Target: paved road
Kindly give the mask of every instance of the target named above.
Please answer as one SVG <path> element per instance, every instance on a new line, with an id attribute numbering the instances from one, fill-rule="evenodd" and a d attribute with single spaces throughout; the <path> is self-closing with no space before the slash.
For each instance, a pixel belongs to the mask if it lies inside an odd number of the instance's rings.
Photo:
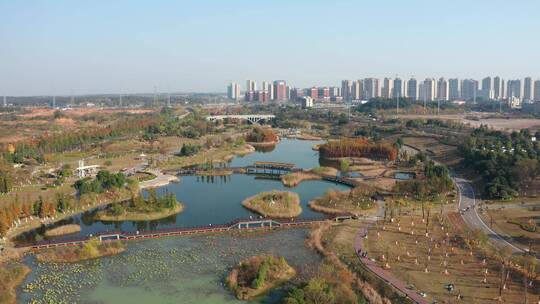
<path id="1" fill-rule="evenodd" d="M 461 216 L 470 229 L 480 229 L 486 234 L 495 245 L 502 247 L 506 246 L 510 248 L 513 253 L 526 253 L 526 251 L 518 246 L 512 243 L 512 238 L 509 236 L 500 234 L 491 229 L 481 218 L 478 213 L 478 202 L 476 199 L 476 195 L 473 187 L 469 181 L 460 177 L 453 177 L 455 183 L 456 183 L 459 193 L 459 207 Z M 462 211 L 468 209 L 467 211 Z"/>

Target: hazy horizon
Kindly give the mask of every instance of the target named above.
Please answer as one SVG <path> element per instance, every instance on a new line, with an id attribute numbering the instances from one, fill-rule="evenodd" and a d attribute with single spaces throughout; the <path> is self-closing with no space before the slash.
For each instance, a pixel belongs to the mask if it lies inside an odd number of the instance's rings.
<path id="1" fill-rule="evenodd" d="M 241 1 L 202 1 L 183 3 L 168 1 L 113 1 L 72 2 L 63 1 L 34 1 L 0 2 L 2 25 L 0 29 L 0 95 L 27 96 L 153 93 L 155 86 L 158 92 L 203 92 L 222 93 L 230 81 L 238 82 L 244 88 L 246 78 L 259 81 L 283 79 L 295 87 L 309 87 L 313 85 L 338 85 L 342 79 L 355 79 L 369 77 L 408 77 L 482 78 L 486 76 L 500 76 L 506 79 L 520 79 L 529 76 L 537 80 L 540 76 L 540 42 L 535 38 L 540 28 L 540 2 L 531 0 L 508 3 L 500 0 L 437 2 L 417 0 L 413 1 L 387 1 L 380 3 L 349 1 L 326 2 L 320 1 L 271 2 Z"/>

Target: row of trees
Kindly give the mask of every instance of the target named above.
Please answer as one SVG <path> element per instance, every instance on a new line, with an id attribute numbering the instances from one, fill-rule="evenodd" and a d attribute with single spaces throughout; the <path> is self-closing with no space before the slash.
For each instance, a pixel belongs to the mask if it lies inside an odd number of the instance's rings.
<path id="1" fill-rule="evenodd" d="M 396 160 L 398 155 L 398 150 L 394 145 L 383 143 L 372 143 L 366 138 L 356 138 L 352 139 L 344 139 L 337 141 L 331 141 L 320 146 L 319 151 L 321 156 L 327 158 L 354 157 L 365 157 L 375 159 Z"/>
<path id="2" fill-rule="evenodd" d="M 54 199 L 46 200 L 40 196 L 35 202 L 29 202 L 29 201 L 22 203 L 17 195 L 13 203 L 0 210 L 0 236 L 4 236 L 12 225 L 21 218 L 25 218 L 30 216 L 34 216 L 42 218 L 55 215 L 66 211 L 73 207 L 74 203 L 73 198 L 63 193 L 57 193 Z"/>
<path id="3" fill-rule="evenodd" d="M 472 168 L 481 178 L 483 186 L 483 193 L 486 197 L 494 199 L 506 199 L 518 195 L 520 190 L 529 182 L 536 178 L 540 169 L 539 163 L 540 159 L 540 146 L 538 142 L 532 140 L 532 134 L 527 130 L 522 130 L 518 132 L 507 133 L 488 129 L 486 125 L 474 130 L 469 136 L 463 145 L 459 146 L 459 150 L 464 158 L 464 163 L 468 168 Z"/>
<path id="4" fill-rule="evenodd" d="M 74 186 L 78 191 L 80 195 L 91 193 L 102 193 L 107 190 L 115 188 L 119 188 L 123 187 L 126 183 L 128 181 L 123 173 L 117 173 L 113 174 L 105 170 L 100 170 L 94 179 L 88 177 L 75 182 Z"/>

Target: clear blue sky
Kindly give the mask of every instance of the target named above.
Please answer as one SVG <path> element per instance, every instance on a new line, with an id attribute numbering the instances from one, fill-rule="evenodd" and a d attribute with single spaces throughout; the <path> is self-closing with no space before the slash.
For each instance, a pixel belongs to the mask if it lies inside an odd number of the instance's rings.
<path id="1" fill-rule="evenodd" d="M 540 0 L 468 0 L 439 1 L 435 0 L 339 1 L 295 0 L 283 1 L 234 0 L 136 1 L 0 0 L 0 94 L 19 95 L 151 92 L 155 86 L 161 91 L 224 91 L 228 81 L 238 81 L 244 88 L 246 79 L 264 80 L 285 79 L 294 86 L 337 85 L 341 79 L 393 76 L 398 73 L 401 77 L 482 77 L 486 75 L 500 75 L 506 78 L 540 77 Z"/>

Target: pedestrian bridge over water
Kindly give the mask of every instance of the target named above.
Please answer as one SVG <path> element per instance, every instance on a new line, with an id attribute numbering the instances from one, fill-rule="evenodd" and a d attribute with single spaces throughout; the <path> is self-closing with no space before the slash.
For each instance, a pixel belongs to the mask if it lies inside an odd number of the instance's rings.
<path id="1" fill-rule="evenodd" d="M 286 228 L 303 227 L 321 223 L 328 221 L 340 221 L 357 218 L 356 214 L 344 213 L 330 217 L 311 219 L 287 219 L 259 218 L 239 219 L 231 223 L 222 225 L 213 225 L 194 227 L 182 227 L 136 232 L 115 231 L 98 234 L 94 236 L 102 242 L 124 241 L 154 238 L 158 238 L 170 236 L 176 236 L 225 232 L 234 231 L 268 230 L 280 228 Z M 94 237 L 89 236 L 65 240 L 52 240 L 39 242 L 34 244 L 20 247 L 28 247 L 35 250 L 60 247 L 77 246 L 81 245 L 89 241 Z"/>
<path id="2" fill-rule="evenodd" d="M 261 121 L 265 121 L 267 122 L 275 118 L 275 115 L 267 114 L 250 114 L 248 115 L 214 115 L 208 116 L 207 115 L 206 120 L 211 121 L 230 119 L 246 120 L 248 121 L 252 124 L 257 124 Z"/>

